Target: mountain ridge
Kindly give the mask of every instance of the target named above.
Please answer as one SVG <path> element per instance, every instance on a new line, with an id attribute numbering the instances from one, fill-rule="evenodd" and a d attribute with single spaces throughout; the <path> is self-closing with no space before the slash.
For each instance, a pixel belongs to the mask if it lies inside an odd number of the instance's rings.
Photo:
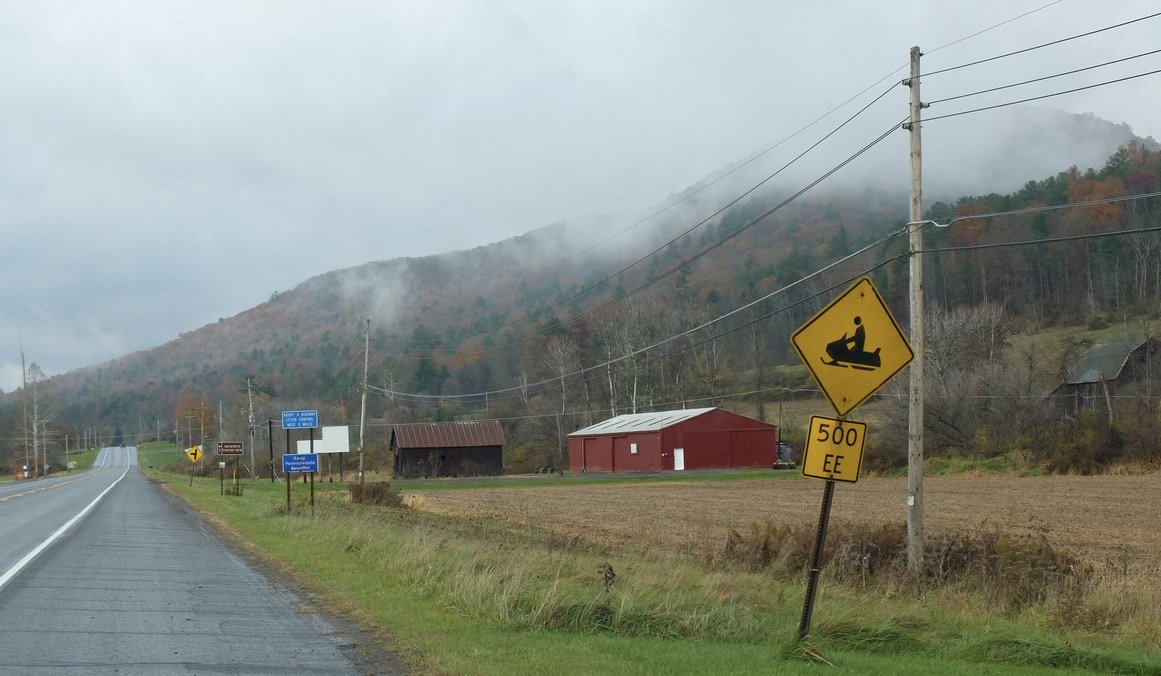
<path id="1" fill-rule="evenodd" d="M 660 275 L 673 279 L 672 288 L 663 293 L 658 284 L 644 287 L 639 298 L 657 305 L 717 306 L 724 295 L 765 292 L 777 281 L 808 272 L 819 260 L 806 252 L 870 239 L 899 224 L 908 198 L 902 190 L 883 191 L 856 184 L 811 193 L 763 221 L 763 228 L 720 245 L 711 261 L 696 252 L 744 227 L 787 192 L 776 186 L 713 217 L 723 194 L 734 194 L 735 188 L 710 178 L 675 195 L 681 203 L 649 225 L 644 217 L 618 232 L 615 219 L 593 219 L 577 226 L 561 220 L 511 238 L 471 249 L 426 256 L 377 260 L 316 275 L 248 310 L 185 333 L 161 345 L 50 378 L 50 385 L 62 402 L 62 420 L 83 420 L 92 425 L 111 415 L 126 426 L 135 416 L 169 420 L 184 397 L 233 401 L 249 382 L 284 400 L 303 402 L 323 398 L 348 410 L 361 378 L 361 334 L 371 317 L 377 377 L 433 396 L 461 389 L 473 378 L 484 388 L 509 387 L 513 363 L 531 371 L 530 356 L 521 353 L 519 341 L 543 339 L 570 323 L 579 332 L 594 332 L 596 321 L 587 314 Z M 1103 147 L 1108 153 L 1134 139 L 1129 128 L 1082 116 L 1053 117 L 1072 122 L 1087 146 Z M 1031 145 L 1008 153 L 1022 158 L 1044 146 L 1045 134 L 1036 134 Z M 446 387 L 416 378 L 424 363 Z M 1028 126 L 1027 111 L 1020 111 L 1021 126 Z M 692 222 L 706 223 L 688 234 Z M 486 364 L 509 359 L 510 365 Z"/>

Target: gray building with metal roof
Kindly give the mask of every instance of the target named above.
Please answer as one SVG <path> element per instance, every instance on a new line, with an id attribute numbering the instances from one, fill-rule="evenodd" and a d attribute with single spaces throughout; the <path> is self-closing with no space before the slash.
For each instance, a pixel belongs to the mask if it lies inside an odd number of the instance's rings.
<path id="1" fill-rule="evenodd" d="M 1107 410 L 1112 412 L 1114 399 L 1135 384 L 1145 383 L 1147 387 L 1153 376 L 1154 364 L 1160 344 L 1154 338 L 1144 340 L 1120 341 L 1095 345 L 1082 354 L 1069 369 L 1064 382 L 1053 391 L 1051 396 L 1063 412 L 1072 415 L 1085 411 Z"/>

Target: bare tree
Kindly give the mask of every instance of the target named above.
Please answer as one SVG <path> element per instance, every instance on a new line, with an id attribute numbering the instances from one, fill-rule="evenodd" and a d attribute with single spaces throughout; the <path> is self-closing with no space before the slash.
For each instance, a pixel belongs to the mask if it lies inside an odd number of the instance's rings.
<path id="1" fill-rule="evenodd" d="M 979 306 L 949 310 L 936 306 L 928 313 L 926 330 L 927 342 L 927 423 L 936 444 L 965 451 L 970 449 L 992 411 L 997 384 L 1008 377 L 1009 364 L 1005 361 L 1005 350 L 1011 324 L 998 304 L 986 303 Z"/>
<path id="2" fill-rule="evenodd" d="M 641 302 L 631 301 L 618 306 L 617 312 L 608 315 L 597 324 L 596 333 L 604 348 L 607 359 L 606 368 L 607 382 L 612 415 L 617 415 L 620 390 L 623 386 L 629 403 L 628 408 L 631 413 L 637 413 L 640 366 L 643 360 L 642 350 L 647 346 L 648 330 L 646 307 Z M 620 383 L 617 376 L 623 370 L 630 373 L 630 382 L 625 384 Z"/>
<path id="3" fill-rule="evenodd" d="M 541 365 L 559 381 L 560 405 L 555 415 L 558 463 L 565 459 L 564 434 L 565 417 L 568 413 L 566 378 L 578 371 L 580 366 L 578 346 L 570 336 L 564 335 L 553 335 L 546 343 L 541 358 Z"/>
<path id="4" fill-rule="evenodd" d="M 705 328 L 698 332 L 703 338 L 691 338 L 693 342 L 692 375 L 704 385 L 706 392 L 715 404 L 721 384 L 723 372 L 727 365 L 728 359 L 720 340 L 713 334 L 713 328 Z"/>
<path id="5" fill-rule="evenodd" d="M 54 414 L 47 382 L 47 377 L 37 363 L 33 362 L 28 368 L 26 382 L 28 390 L 29 404 L 26 427 L 31 438 L 32 459 L 33 465 L 32 472 L 34 476 L 42 476 L 48 472 L 47 447 L 45 440 L 48 425 Z"/>

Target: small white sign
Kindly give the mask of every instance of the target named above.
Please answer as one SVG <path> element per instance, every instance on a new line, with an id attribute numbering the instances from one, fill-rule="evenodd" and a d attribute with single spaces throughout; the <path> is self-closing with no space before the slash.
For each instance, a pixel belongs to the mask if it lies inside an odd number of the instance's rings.
<path id="1" fill-rule="evenodd" d="M 323 426 L 321 437 L 314 440 L 313 453 L 319 454 L 332 453 L 348 453 L 350 449 L 349 430 L 348 426 Z M 296 441 L 296 450 L 298 454 L 312 453 L 310 439 Z"/>

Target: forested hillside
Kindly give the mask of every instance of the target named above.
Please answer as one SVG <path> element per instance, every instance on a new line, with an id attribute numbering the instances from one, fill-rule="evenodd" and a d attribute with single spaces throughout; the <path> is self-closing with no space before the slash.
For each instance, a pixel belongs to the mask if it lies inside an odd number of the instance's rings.
<path id="1" fill-rule="evenodd" d="M 212 436 L 220 423 L 227 437 L 246 438 L 251 401 L 259 429 L 282 408 L 318 408 L 325 424 L 357 424 L 366 328 L 370 328 L 369 376 L 372 444 L 382 444 L 387 423 L 495 417 L 505 423 L 513 467 L 560 463 L 564 435 L 584 424 L 627 411 L 718 405 L 767 418 L 772 404 L 787 397 L 812 396 L 812 384 L 789 346 L 788 335 L 852 279 L 869 274 L 901 320 L 906 318 L 906 193 L 865 189 L 813 194 L 785 203 L 785 192 L 756 193 L 719 213 L 711 192 L 693 188 L 642 227 L 596 233 L 607 224 L 591 224 L 583 235 L 562 222 L 501 243 L 441 256 L 383 261 L 321 275 L 242 314 L 182 335 L 166 345 L 40 382 L 43 399 L 53 412 L 44 431 L 50 438 L 100 436 L 101 440 Z M 935 339 L 929 377 L 942 383 L 946 397 L 936 397 L 930 415 L 938 450 L 982 454 L 1047 448 L 1048 431 L 1038 439 L 1002 430 L 1016 410 L 1060 434 L 1042 400 L 1067 368 L 1063 351 L 1051 362 L 1018 354 L 1016 336 L 1047 327 L 1073 325 L 1101 326 L 1157 316 L 1161 287 L 1161 198 L 1151 197 L 1071 207 L 1067 205 L 1156 192 L 1161 184 L 1161 152 L 1134 141 L 1094 168 L 1073 167 L 1009 193 L 967 197 L 931 205 L 926 228 L 926 282 Z M 951 401 L 953 393 L 996 393 L 1000 384 L 1015 391 L 1007 404 L 996 398 Z M 897 440 L 888 429 L 877 440 L 880 464 L 890 466 Z M 20 430 L 20 397 L 7 395 L 3 424 Z M 20 435 L 7 435 L 6 457 L 21 458 Z"/>

